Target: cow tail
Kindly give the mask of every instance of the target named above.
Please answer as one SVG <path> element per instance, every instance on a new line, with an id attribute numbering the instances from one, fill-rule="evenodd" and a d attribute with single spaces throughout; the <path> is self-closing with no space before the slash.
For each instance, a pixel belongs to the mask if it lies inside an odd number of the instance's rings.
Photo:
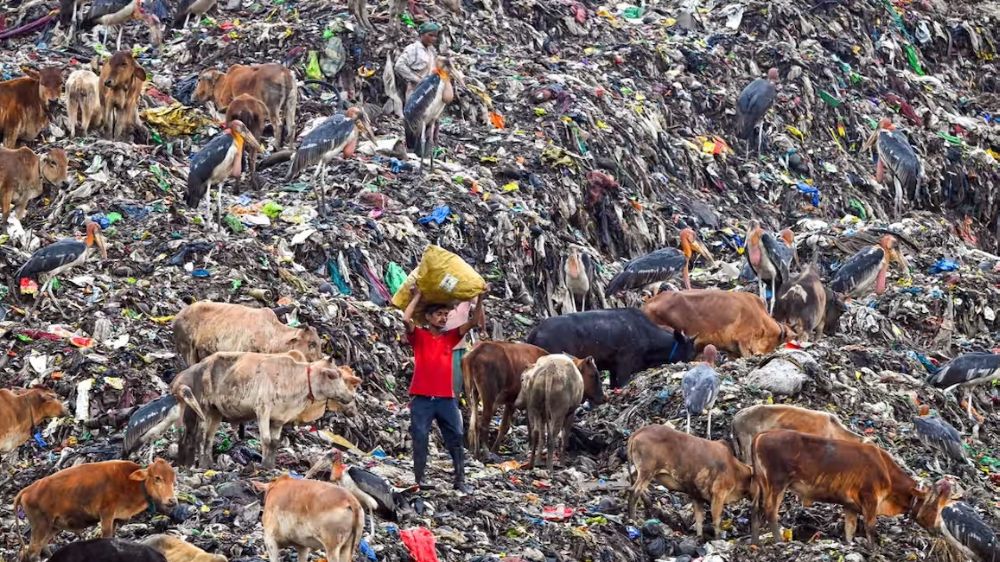
<path id="1" fill-rule="evenodd" d="M 478 426 L 479 420 L 478 410 L 479 406 L 479 394 L 471 363 L 469 359 L 470 355 L 466 354 L 462 359 L 461 363 L 461 367 L 463 375 L 463 383 L 467 397 L 469 409 L 469 427 L 468 439 L 469 447 L 474 455 L 479 453 L 479 430 Z"/>
<path id="2" fill-rule="evenodd" d="M 3 187 L 2 198 L 2 216 L 3 222 L 2 227 L 6 229 L 7 219 L 11 210 L 13 192 L 16 187 L 15 185 L 7 185 Z"/>
<path id="3" fill-rule="evenodd" d="M 178 390 L 178 396 L 183 403 L 188 407 L 192 409 L 202 422 L 206 421 L 206 417 L 191 388 L 186 385 L 182 385 Z"/>
<path id="4" fill-rule="evenodd" d="M 351 553 L 356 552 L 357 551 L 362 538 L 362 534 L 364 530 L 364 522 L 365 514 L 364 509 L 359 503 L 355 506 L 351 506 L 354 519 L 350 536 Z M 374 517 L 374 513 L 372 513 L 372 517 Z"/>
<path id="5" fill-rule="evenodd" d="M 284 138 L 285 144 L 291 146 L 294 142 L 298 95 L 297 82 L 294 73 L 288 70 L 288 93 L 285 101 L 284 116 L 284 122 L 283 126 L 286 132 Z"/>
<path id="6" fill-rule="evenodd" d="M 15 530 L 23 553 L 25 546 L 23 536 L 20 529 L 20 523 L 18 515 L 18 509 L 22 504 L 21 500 L 24 490 L 21 490 L 15 497 L 13 503 L 13 511 Z"/>

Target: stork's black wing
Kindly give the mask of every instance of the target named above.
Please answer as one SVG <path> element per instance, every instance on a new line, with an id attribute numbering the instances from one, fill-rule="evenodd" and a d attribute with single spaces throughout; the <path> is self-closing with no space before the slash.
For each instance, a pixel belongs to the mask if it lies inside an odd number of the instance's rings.
<path id="1" fill-rule="evenodd" d="M 189 207 L 197 207 L 206 193 L 208 182 L 217 166 L 224 160 L 232 145 L 233 137 L 227 132 L 223 131 L 212 139 L 200 150 L 191 157 L 191 161 L 185 201 Z"/>
<path id="2" fill-rule="evenodd" d="M 765 250 L 771 257 L 779 277 L 775 286 L 780 287 L 791 278 L 790 273 L 790 269 L 793 257 L 793 250 L 770 232 L 766 232 L 762 235 L 761 242 Z"/>
<path id="3" fill-rule="evenodd" d="M 85 28 L 91 27 L 97 23 L 96 20 L 101 17 L 116 13 L 122 10 L 136 0 L 94 0 L 88 13 L 83 22 Z"/>
<path id="4" fill-rule="evenodd" d="M 912 420 L 917 434 L 921 441 L 933 448 L 942 451 L 954 460 L 960 461 L 965 459 L 960 433 L 946 421 L 937 417 L 916 417 Z"/>
<path id="5" fill-rule="evenodd" d="M 73 238 L 66 238 L 58 241 L 36 251 L 29 259 L 15 274 L 15 283 L 25 277 L 35 278 L 38 274 L 46 273 L 66 264 L 73 262 L 86 250 L 86 244 Z"/>
<path id="6" fill-rule="evenodd" d="M 123 452 L 126 456 L 137 448 L 142 442 L 147 441 L 146 436 L 150 431 L 159 426 L 164 430 L 180 417 L 178 404 L 173 395 L 168 394 L 143 405 L 133 412 L 126 427 L 123 443 Z M 165 419 L 171 423 L 164 423 Z"/>
<path id="7" fill-rule="evenodd" d="M 702 364 L 694 367 L 685 374 L 682 380 L 682 393 L 687 411 L 695 415 L 700 414 L 716 400 L 721 383 L 717 373 L 712 367 Z"/>
<path id="8" fill-rule="evenodd" d="M 859 251 L 840 267 L 831 281 L 830 288 L 834 291 L 840 293 L 848 293 L 860 284 L 862 279 L 867 279 L 876 274 L 881 265 L 884 255 L 884 250 L 878 246 L 871 246 Z"/>
<path id="9" fill-rule="evenodd" d="M 607 297 L 625 290 L 639 288 L 654 282 L 668 280 L 682 270 L 686 262 L 686 258 L 682 252 L 675 248 L 663 248 L 630 261 L 624 267 L 609 283 L 605 293 Z"/>
<path id="10" fill-rule="evenodd" d="M 336 114 L 313 129 L 304 137 L 293 158 L 288 177 L 290 179 L 298 176 L 305 169 L 319 162 L 325 153 L 342 143 L 351 135 L 355 127 L 355 120 L 347 118 L 344 114 Z"/>
<path id="11" fill-rule="evenodd" d="M 753 81 L 743 89 L 737 101 L 736 107 L 737 113 L 737 124 L 739 137 L 745 139 L 750 137 L 756 124 L 764 115 L 773 103 L 776 96 L 776 90 L 773 84 L 767 79 L 759 78 Z"/>
<path id="12" fill-rule="evenodd" d="M 982 562 L 1000 562 L 1000 544 L 994 531 L 969 505 L 963 502 L 956 502 L 943 509 L 941 514 L 943 530 L 957 542 L 970 550 Z"/>
<path id="13" fill-rule="evenodd" d="M 411 150 L 420 155 L 424 153 L 424 148 L 421 144 L 420 132 L 421 132 L 422 119 L 427 113 L 436 96 L 442 78 L 436 74 L 432 74 L 422 80 L 407 99 L 403 109 L 405 141 L 407 149 Z"/>
<path id="14" fill-rule="evenodd" d="M 378 505 L 378 509 L 381 515 L 394 518 L 398 507 L 396 501 L 393 488 L 385 479 L 367 470 L 352 465 L 348 470 L 349 475 L 359 489 L 375 500 Z"/>
<path id="15" fill-rule="evenodd" d="M 880 133 L 878 140 L 878 151 L 880 158 L 884 159 L 885 166 L 890 169 L 893 174 L 904 188 L 911 190 L 916 186 L 921 169 L 921 163 L 914 150 L 902 132 L 896 131 L 892 133 Z"/>
<path id="16" fill-rule="evenodd" d="M 935 373 L 930 374 L 926 380 L 929 385 L 939 388 L 947 388 L 957 384 L 969 383 L 975 380 L 992 376 L 1000 369 L 1000 355 L 991 353 L 975 352 L 962 355 L 950 361 Z"/>

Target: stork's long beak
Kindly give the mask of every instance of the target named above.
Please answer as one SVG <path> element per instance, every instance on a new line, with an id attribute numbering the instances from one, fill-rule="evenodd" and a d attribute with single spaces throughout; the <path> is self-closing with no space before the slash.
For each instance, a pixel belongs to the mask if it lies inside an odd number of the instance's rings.
<path id="1" fill-rule="evenodd" d="M 262 146 L 253 135 L 253 134 L 248 131 L 240 133 L 243 138 L 244 142 L 254 149 L 258 154 L 263 153 L 263 148 Z"/>
<path id="2" fill-rule="evenodd" d="M 714 258 L 708 249 L 699 240 L 695 240 L 691 242 L 694 249 L 702 256 L 707 259 L 710 265 L 713 266 L 716 264 Z"/>
<path id="3" fill-rule="evenodd" d="M 374 144 L 378 144 L 376 138 L 368 121 L 367 117 L 362 117 L 358 122 L 358 127 L 361 133 L 369 140 Z"/>
<path id="4" fill-rule="evenodd" d="M 908 263 L 905 257 L 902 252 L 898 249 L 892 249 L 892 257 L 899 265 L 902 269 L 904 274 L 907 278 L 911 277 Z"/>
<path id="5" fill-rule="evenodd" d="M 877 127 L 874 131 L 865 142 L 863 146 L 863 150 L 870 150 L 874 146 L 879 134 L 882 130 L 881 127 Z"/>
<path id="6" fill-rule="evenodd" d="M 95 234 L 94 240 L 97 247 L 101 255 L 104 260 L 108 259 L 108 255 L 105 241 L 104 237 L 102 233 L 98 231 Z"/>

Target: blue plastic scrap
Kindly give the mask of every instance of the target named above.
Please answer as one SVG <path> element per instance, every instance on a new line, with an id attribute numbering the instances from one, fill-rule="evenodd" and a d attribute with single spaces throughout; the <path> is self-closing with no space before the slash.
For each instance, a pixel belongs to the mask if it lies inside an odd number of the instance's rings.
<path id="1" fill-rule="evenodd" d="M 359 544 L 359 550 L 367 559 L 372 561 L 377 562 L 377 556 L 372 548 L 365 539 L 362 539 Z"/>
<path id="2" fill-rule="evenodd" d="M 959 267 L 957 263 L 951 260 L 945 258 L 941 258 L 931 267 L 929 271 L 931 274 L 935 274 L 945 272 L 949 272 L 957 270 Z"/>
<path id="3" fill-rule="evenodd" d="M 35 443 L 41 448 L 46 448 L 49 446 L 43 438 L 40 431 L 36 431 L 33 436 Z"/>
<path id="4" fill-rule="evenodd" d="M 811 202 L 814 207 L 818 207 L 820 203 L 820 193 L 818 188 L 810 185 L 803 182 L 797 182 L 796 185 L 797 189 L 803 194 L 811 196 Z"/>
<path id="5" fill-rule="evenodd" d="M 630 540 L 635 540 L 640 537 L 640 530 L 635 527 L 631 526 L 627 526 L 626 529 Z"/>
<path id="6" fill-rule="evenodd" d="M 428 216 L 418 219 L 418 224 L 425 225 L 433 222 L 436 225 L 440 225 L 445 222 L 450 214 L 450 207 L 445 204 L 434 209 Z"/>
<path id="7" fill-rule="evenodd" d="M 330 259 L 327 263 L 327 269 L 332 282 L 335 284 L 342 295 L 348 296 L 352 294 L 351 290 L 343 278 L 340 273 L 338 264 L 336 260 Z"/>

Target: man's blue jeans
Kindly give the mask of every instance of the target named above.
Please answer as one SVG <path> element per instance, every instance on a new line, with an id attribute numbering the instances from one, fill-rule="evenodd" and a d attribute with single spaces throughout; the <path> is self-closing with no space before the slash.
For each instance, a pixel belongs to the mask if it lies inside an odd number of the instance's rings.
<path id="1" fill-rule="evenodd" d="M 463 422 L 457 399 L 422 396 L 413 396 L 410 403 L 411 416 L 410 429 L 413 445 L 414 475 L 417 483 L 422 483 L 428 456 L 429 438 L 433 422 L 436 420 L 456 469 L 456 479 L 460 479 L 462 475 L 458 472 L 465 467 L 459 466 L 462 462 L 463 444 Z"/>

